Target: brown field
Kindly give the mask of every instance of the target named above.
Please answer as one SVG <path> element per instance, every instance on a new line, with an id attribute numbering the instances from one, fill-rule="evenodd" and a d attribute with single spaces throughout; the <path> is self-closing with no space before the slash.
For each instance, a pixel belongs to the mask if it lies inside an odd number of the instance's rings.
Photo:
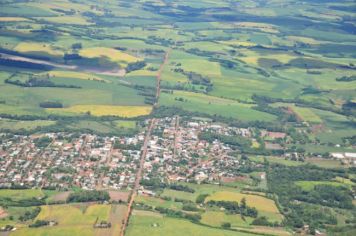
<path id="1" fill-rule="evenodd" d="M 114 191 L 108 191 L 109 194 L 112 201 L 122 201 L 126 202 L 128 201 L 129 193 L 130 192 Z"/>
<path id="2" fill-rule="evenodd" d="M 51 198 L 51 200 L 56 201 L 66 201 L 68 197 L 71 192 L 69 191 L 65 192 L 62 192 L 55 195 Z"/>

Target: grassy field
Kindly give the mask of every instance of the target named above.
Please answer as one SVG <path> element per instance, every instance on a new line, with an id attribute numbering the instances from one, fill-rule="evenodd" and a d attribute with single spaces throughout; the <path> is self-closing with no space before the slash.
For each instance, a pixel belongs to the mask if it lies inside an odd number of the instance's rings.
<path id="1" fill-rule="evenodd" d="M 225 186 L 221 186 L 210 184 L 201 184 L 183 183 L 179 183 L 186 185 L 191 188 L 195 190 L 195 192 L 191 193 L 169 189 L 164 189 L 162 196 L 167 196 L 173 198 L 177 198 L 195 201 L 197 197 L 201 194 L 207 194 L 211 195 L 222 191 L 226 191 L 236 193 L 234 192 L 238 193 L 241 189 L 232 187 Z"/>
<path id="2" fill-rule="evenodd" d="M 140 214 L 140 215 L 134 214 L 131 219 L 127 231 L 127 236 L 150 235 L 154 236 L 163 235 L 168 235 L 172 236 L 185 235 L 208 236 L 224 236 L 237 235 L 246 236 L 251 235 L 247 233 L 237 232 L 206 227 L 189 222 L 189 221 L 167 217 L 157 216 L 153 214 L 145 215 Z"/>
<path id="3" fill-rule="evenodd" d="M 144 204 L 156 207 L 159 206 L 167 208 L 169 208 L 177 210 L 181 209 L 183 205 L 182 203 L 172 201 L 168 201 L 153 197 L 145 196 L 139 195 L 141 196 L 136 197 L 135 202 Z"/>
<path id="4" fill-rule="evenodd" d="M 268 162 L 275 163 L 284 164 L 282 165 L 291 166 L 295 166 L 304 165 L 305 163 L 297 161 L 289 160 L 287 160 L 281 157 L 276 157 L 270 156 L 266 157 L 258 156 L 250 156 L 249 159 L 256 162 L 263 163 L 265 158 L 266 158 Z"/>
<path id="5" fill-rule="evenodd" d="M 50 113 L 59 114 L 66 114 L 64 113 L 73 114 L 86 114 L 90 113 L 91 115 L 98 116 L 108 116 L 131 117 L 135 117 L 144 115 L 148 115 L 151 111 L 153 107 L 147 106 L 120 106 L 98 105 L 76 105 L 66 108 L 59 108 L 61 109 L 53 108 L 49 108 L 46 110 Z"/>
<path id="6" fill-rule="evenodd" d="M 0 192 L 0 198 L 9 198 L 16 201 L 17 200 L 32 198 L 40 198 L 54 194 L 56 192 L 49 191 L 45 191 L 38 189 L 27 189 L 23 190 L 7 189 L 1 189 Z"/>
<path id="7" fill-rule="evenodd" d="M 32 52 L 41 52 L 46 53 L 53 56 L 63 56 L 64 54 L 65 53 L 61 50 L 54 48 L 54 46 L 52 45 L 39 43 L 33 42 L 22 42 L 13 49 L 19 52 L 25 52 L 23 53 Z"/>
<path id="8" fill-rule="evenodd" d="M 110 59 L 111 61 L 120 62 L 127 62 L 125 63 L 135 62 L 139 60 L 139 59 L 133 56 L 115 49 L 102 47 L 95 47 L 93 48 L 87 48 L 80 50 L 80 55 L 84 57 L 91 58 L 102 57 L 106 57 Z"/>
<path id="9" fill-rule="evenodd" d="M 206 198 L 206 202 L 211 200 L 220 201 L 233 201 L 240 202 L 244 197 L 246 200 L 246 202 L 248 206 L 254 207 L 259 211 L 259 215 L 263 216 L 264 215 L 272 221 L 280 221 L 283 219 L 281 214 L 280 213 L 273 200 L 260 196 L 248 194 L 238 193 L 234 192 L 220 191 L 222 192 L 218 192 L 211 195 Z"/>
<path id="10" fill-rule="evenodd" d="M 344 167 L 340 164 L 342 163 L 338 160 L 330 159 L 325 159 L 309 158 L 311 159 L 307 159 L 307 162 L 315 165 L 320 167 L 327 168 L 339 168 Z"/>
<path id="11" fill-rule="evenodd" d="M 252 218 L 247 217 L 243 220 L 240 215 L 228 215 L 223 212 L 215 211 L 208 211 L 204 213 L 203 212 L 201 221 L 203 224 L 212 225 L 210 226 L 220 227 L 222 223 L 227 222 L 231 223 L 231 227 L 233 228 L 237 227 L 252 228 L 250 225 L 253 220 Z"/>
<path id="12" fill-rule="evenodd" d="M 96 81 L 111 82 L 111 81 L 104 79 L 96 75 L 85 73 L 78 72 L 72 71 L 51 71 L 47 73 L 45 73 L 49 75 L 49 77 L 55 77 L 72 79 L 76 79 L 89 80 Z"/>
<path id="13" fill-rule="evenodd" d="M 338 182 L 326 181 L 299 181 L 295 182 L 297 186 L 299 186 L 305 191 L 309 191 L 313 190 L 315 186 L 320 185 L 329 185 L 337 187 L 342 186 L 342 187 L 351 188 L 352 185 L 347 184 Z"/>
<path id="14" fill-rule="evenodd" d="M 232 100 L 210 96 L 199 93 L 188 92 L 182 91 L 174 91 L 172 94 L 162 93 L 160 99 L 160 105 L 169 106 L 174 106 L 179 107 L 185 110 L 192 111 L 196 111 L 212 115 L 217 114 L 228 117 L 232 117 L 244 121 L 259 120 L 272 121 L 276 118 L 273 115 L 251 109 L 252 105 L 240 103 Z M 183 101 L 179 100 L 181 97 Z"/>
<path id="15" fill-rule="evenodd" d="M 94 204 L 90 205 L 82 204 L 72 204 L 68 205 L 60 205 L 42 206 L 40 214 L 36 218 L 35 220 L 54 220 L 58 222 L 58 225 L 51 227 L 33 228 L 21 227 L 11 235 L 63 235 L 113 235 L 118 233 L 120 229 L 118 228 L 120 224 L 125 211 L 126 207 L 118 205 L 100 205 Z M 112 222 L 113 227 L 109 229 L 94 229 L 93 224 L 97 221 L 103 221 Z"/>
<path id="16" fill-rule="evenodd" d="M 1 120 L 0 121 L 0 129 L 18 130 L 24 129 L 27 130 L 32 130 L 37 128 L 38 127 L 44 127 L 54 125 L 57 123 L 55 121 L 45 120 L 24 121 L 11 120 L 7 119 L 3 119 Z"/>

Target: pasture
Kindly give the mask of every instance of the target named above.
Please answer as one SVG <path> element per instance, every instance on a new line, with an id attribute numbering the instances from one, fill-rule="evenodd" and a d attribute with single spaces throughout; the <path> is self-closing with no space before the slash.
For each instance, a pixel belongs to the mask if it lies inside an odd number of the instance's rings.
<path id="1" fill-rule="evenodd" d="M 4 119 L 0 120 L 0 129 L 7 130 L 12 130 L 14 131 L 23 129 L 26 130 L 33 130 L 39 127 L 44 127 L 54 125 L 56 124 L 56 121 L 44 120 L 24 121 L 20 121 L 7 119 Z"/>
<path id="2" fill-rule="evenodd" d="M 296 181 L 295 184 L 300 187 L 305 191 L 310 191 L 314 189 L 316 185 L 329 185 L 337 187 L 343 187 L 350 188 L 351 186 L 347 184 L 338 182 L 328 181 Z"/>
<path id="3" fill-rule="evenodd" d="M 66 205 L 58 205 L 42 206 L 41 211 L 35 220 L 53 220 L 59 223 L 58 225 L 50 227 L 33 228 L 23 227 L 19 226 L 18 230 L 17 230 L 10 235 L 19 235 L 23 236 L 32 235 L 53 235 L 57 236 L 66 235 L 113 235 L 119 233 L 121 221 L 126 209 L 126 206 L 116 205 L 81 204 L 70 204 Z M 112 222 L 113 227 L 108 229 L 94 229 L 93 224 L 97 221 L 103 221 Z"/>
<path id="4" fill-rule="evenodd" d="M 8 189 L 1 189 L 0 192 L 0 198 L 9 198 L 12 200 L 16 201 L 24 199 L 35 198 L 42 198 L 50 195 L 56 192 L 51 191 L 45 191 L 38 189 L 26 189 L 22 190 Z"/>
<path id="5" fill-rule="evenodd" d="M 274 201 L 265 197 L 260 196 L 258 195 L 246 194 L 234 192 L 221 191 L 215 193 L 211 195 L 206 198 L 206 202 L 211 201 L 209 200 L 220 201 L 233 201 L 240 202 L 244 197 L 246 200 L 247 205 L 251 207 L 255 207 L 259 212 L 260 217 L 261 216 L 265 216 L 271 221 L 281 221 L 283 218 L 278 209 Z"/>
<path id="6" fill-rule="evenodd" d="M 236 101 L 218 97 L 206 95 L 199 93 L 188 92 L 182 91 L 174 91 L 172 94 L 162 93 L 160 99 L 160 105 L 169 106 L 175 106 L 183 109 L 189 111 L 195 111 L 212 115 L 221 115 L 226 117 L 230 117 L 241 120 L 246 121 L 261 120 L 268 121 L 272 121 L 276 118 L 273 115 L 255 110 L 251 109 L 252 105 L 240 103 Z"/>
<path id="7" fill-rule="evenodd" d="M 135 210 L 133 215 L 128 226 L 126 235 L 130 236 L 149 235 L 155 236 L 164 235 L 176 236 L 185 235 L 208 236 L 227 236 L 234 235 L 249 236 L 252 234 L 240 232 L 236 232 L 214 228 L 206 227 L 201 225 L 195 224 L 189 221 L 180 219 L 158 216 L 154 214 L 145 215 L 141 213 L 142 214 L 135 214 Z"/>

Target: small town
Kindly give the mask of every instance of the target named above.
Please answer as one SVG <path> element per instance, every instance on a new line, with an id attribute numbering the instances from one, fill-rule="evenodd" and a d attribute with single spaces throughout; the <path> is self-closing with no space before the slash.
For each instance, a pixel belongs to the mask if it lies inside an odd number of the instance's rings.
<path id="1" fill-rule="evenodd" d="M 103 137 L 91 134 L 57 133 L 34 134 L 29 136 L 1 134 L 2 140 L 0 147 L 0 188 L 10 188 L 14 186 L 33 187 L 38 187 L 46 189 L 59 189 L 64 190 L 76 187 L 86 190 L 103 189 L 132 190 L 139 165 L 145 133 L 141 132 L 131 137 Z M 158 179 L 162 183 L 179 181 L 200 183 L 204 181 L 209 183 L 232 182 L 242 177 L 242 168 L 264 169 L 262 164 L 249 161 L 245 158 L 239 159 L 235 157 L 240 154 L 239 149 L 228 141 L 223 141 L 216 137 L 239 137 L 255 146 L 261 145 L 256 140 L 256 129 L 232 127 L 203 120 L 186 120 L 177 117 L 156 119 L 153 129 L 149 138 L 143 166 L 144 170 L 142 180 Z M 258 134 L 263 137 L 267 137 L 269 141 L 263 141 L 266 149 L 281 150 L 284 143 L 280 141 L 290 139 L 286 133 L 261 130 Z M 356 161 L 356 153 L 329 153 L 331 158 L 354 165 Z M 298 152 L 283 153 L 279 158 L 298 158 Z M 265 175 L 262 171 L 259 178 L 264 179 Z M 204 137 L 203 134 L 209 134 L 212 138 Z"/>

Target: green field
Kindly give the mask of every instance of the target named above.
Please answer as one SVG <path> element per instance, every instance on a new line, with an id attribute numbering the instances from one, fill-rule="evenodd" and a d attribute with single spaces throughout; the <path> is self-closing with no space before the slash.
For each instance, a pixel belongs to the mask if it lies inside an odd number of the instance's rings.
<path id="1" fill-rule="evenodd" d="M 38 189 L 27 189 L 23 190 L 7 189 L 1 189 L 0 192 L 0 198 L 10 198 L 10 199 L 15 201 L 23 199 L 36 198 L 41 198 L 50 196 L 57 193 L 54 191 L 50 191 Z"/>
<path id="2" fill-rule="evenodd" d="M 206 227 L 189 222 L 189 221 L 178 219 L 149 214 L 150 215 L 142 215 L 138 214 L 134 214 L 131 220 L 127 231 L 127 235 L 131 236 L 146 235 L 153 235 L 151 236 L 160 235 L 170 235 L 174 236 L 183 235 L 212 236 L 225 236 L 236 235 L 247 236 L 252 234 L 218 229 Z"/>
<path id="3" fill-rule="evenodd" d="M 244 197 L 246 200 L 246 202 L 248 206 L 254 207 L 259 211 L 259 215 L 262 216 L 266 216 L 269 220 L 274 221 L 281 221 L 283 218 L 273 200 L 261 196 L 249 194 L 244 194 L 240 193 L 232 192 L 221 191 L 221 192 L 214 193 L 213 195 L 209 196 L 206 198 L 206 202 L 211 200 L 220 201 L 233 201 L 240 202 Z"/>
<path id="4" fill-rule="evenodd" d="M 171 94 L 162 93 L 160 100 L 160 105 L 169 106 L 175 106 L 190 111 L 195 111 L 215 115 L 219 114 L 220 115 L 246 121 L 261 120 L 272 121 L 276 118 L 274 116 L 267 113 L 262 112 L 251 109 L 251 105 L 243 104 L 232 100 L 196 93 L 177 91 L 175 91 Z M 181 97 L 184 101 L 177 100 Z"/>
<path id="5" fill-rule="evenodd" d="M 217 114 L 243 121 L 259 121 L 276 122 L 281 119 L 271 112 L 252 109 L 256 104 L 255 95 L 288 100 L 290 107 L 300 120 L 316 124 L 326 124 L 333 134 L 332 141 L 336 143 L 349 134 L 348 130 L 351 126 L 349 118 L 345 116 L 342 124 L 329 118 L 341 116 L 332 111 L 342 109 L 342 104 L 354 98 L 355 81 L 343 82 L 335 79 L 339 77 L 356 75 L 352 67 L 355 63 L 355 37 L 347 24 L 337 20 L 351 17 L 348 0 L 340 1 L 337 6 L 331 3 L 322 4 L 316 3 L 317 7 L 309 7 L 300 3 L 287 0 L 282 12 L 278 1 L 268 1 L 264 4 L 253 0 L 235 7 L 226 1 L 195 0 L 190 2 L 179 0 L 172 5 L 156 1 L 133 1 L 128 4 L 116 4 L 113 0 L 102 3 L 80 1 L 58 0 L 50 2 L 37 0 L 29 3 L 12 1 L 4 3 L 1 10 L 0 49 L 5 49 L 7 53 L 48 61 L 53 64 L 53 68 L 45 69 L 21 68 L 20 72 L 35 75 L 49 75 L 49 80 L 58 85 L 77 86 L 81 89 L 42 87 L 31 87 L 25 88 L 3 82 L 18 71 L 15 65 L 2 66 L 0 77 L 0 114 L 15 115 L 36 115 L 45 117 L 50 114 L 68 115 L 68 109 L 74 110 L 76 105 L 91 106 L 144 106 L 147 101 L 147 93 L 143 93 L 134 86 L 155 87 L 159 68 L 163 62 L 164 53 L 172 49 L 161 75 L 162 85 L 173 89 L 173 94 L 162 93 L 158 102 L 160 106 L 177 107 L 190 111 L 213 115 Z M 61 102 L 66 109 L 50 112 L 38 106 L 40 102 Z M 104 113 L 89 110 L 92 114 L 127 116 L 120 107 L 120 112 L 114 109 Z M 128 65 L 137 62 L 145 62 L 143 66 L 131 70 Z M 321 132 L 317 137 L 324 141 L 328 140 L 327 132 Z M 324 24 L 321 28 L 313 21 L 320 16 Z M 150 112 L 133 112 L 131 116 L 139 116 Z M 310 107 L 316 105 L 325 107 L 323 111 Z M 74 116 L 82 116 L 82 112 L 69 112 Z M 50 28 L 52 33 L 48 34 L 40 29 Z M 295 102 L 303 103 L 303 107 L 291 105 Z M 175 12 L 171 17 L 161 12 Z M 184 16 L 191 15 L 186 21 L 179 20 Z M 235 16 L 241 16 L 245 20 L 237 20 Z M 79 55 L 75 60 L 67 56 Z M 218 12 L 212 15 L 209 11 Z"/>
<path id="6" fill-rule="evenodd" d="M 58 226 L 39 228 L 30 228 L 26 227 L 20 228 L 11 235 L 69 235 L 67 234 L 76 235 L 95 235 L 95 231 L 92 226 L 98 217 L 99 220 L 109 220 L 111 205 L 54 205 L 52 206 L 42 206 L 40 214 L 36 218 L 36 220 L 53 220 L 58 222 Z"/>
<path id="7" fill-rule="evenodd" d="M 344 187 L 349 188 L 353 185 L 351 183 L 351 185 L 338 182 L 326 181 L 298 181 L 297 180 L 296 185 L 300 187 L 305 191 L 309 191 L 313 190 L 315 186 L 320 185 L 331 185 L 336 187 L 340 187 L 340 186 Z"/>

